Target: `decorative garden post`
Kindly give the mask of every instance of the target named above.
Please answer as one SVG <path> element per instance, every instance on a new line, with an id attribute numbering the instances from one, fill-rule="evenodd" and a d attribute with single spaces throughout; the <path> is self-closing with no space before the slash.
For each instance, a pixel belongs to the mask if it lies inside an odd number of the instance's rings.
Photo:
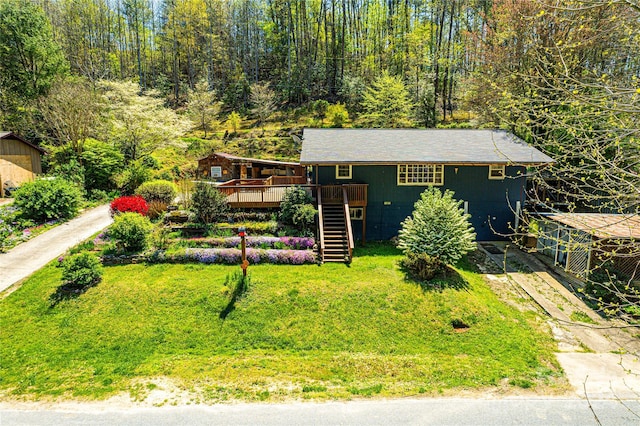
<path id="1" fill-rule="evenodd" d="M 241 266 L 243 271 L 243 276 L 247 276 L 247 270 L 249 263 L 246 258 L 246 243 L 245 238 L 246 236 L 245 227 L 239 227 L 238 230 L 239 235 L 241 238 L 241 254 L 242 262 Z"/>

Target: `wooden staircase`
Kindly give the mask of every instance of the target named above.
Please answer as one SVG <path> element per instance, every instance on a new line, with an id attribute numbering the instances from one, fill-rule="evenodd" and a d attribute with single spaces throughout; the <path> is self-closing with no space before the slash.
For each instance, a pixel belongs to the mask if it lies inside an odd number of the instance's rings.
<path id="1" fill-rule="evenodd" d="M 354 247 L 353 234 L 349 212 L 348 194 L 344 187 L 333 187 L 332 185 L 324 196 L 322 188 L 319 189 L 317 195 L 319 224 L 318 228 L 319 234 L 319 254 L 322 262 L 341 262 L 350 263 Z"/>
<path id="2" fill-rule="evenodd" d="M 323 262 L 349 262 L 350 260 L 348 240 L 344 209 L 342 204 L 323 204 L 322 218 L 324 239 Z"/>

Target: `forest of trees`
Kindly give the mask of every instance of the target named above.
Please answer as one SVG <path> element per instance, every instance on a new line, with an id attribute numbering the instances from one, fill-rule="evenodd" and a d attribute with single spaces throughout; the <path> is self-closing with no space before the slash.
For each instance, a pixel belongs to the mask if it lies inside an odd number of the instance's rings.
<path id="1" fill-rule="evenodd" d="M 157 146 L 174 143 L 191 128 L 203 129 L 205 139 L 210 122 L 226 120 L 235 131 L 244 116 L 253 119 L 253 126 L 262 127 L 274 112 L 306 108 L 325 120 L 320 125 L 383 127 L 500 127 L 508 129 L 558 159 L 555 174 L 567 182 L 563 186 L 579 203 L 627 209 L 637 204 L 640 97 L 640 6 L 637 0 L 398 0 L 1 0 L 0 9 L 0 128 L 17 132 L 40 143 L 58 146 L 68 145 L 80 156 L 83 141 L 90 136 L 119 148 L 127 161 L 134 161 Z"/>

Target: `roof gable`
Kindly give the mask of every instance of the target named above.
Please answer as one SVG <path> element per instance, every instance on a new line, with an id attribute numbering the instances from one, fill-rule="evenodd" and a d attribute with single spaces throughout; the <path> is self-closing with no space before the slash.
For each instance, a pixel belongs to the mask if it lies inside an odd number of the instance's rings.
<path id="1" fill-rule="evenodd" d="M 0 131 L 0 140 L 5 139 L 10 139 L 17 140 L 37 150 L 42 154 L 46 154 L 46 151 L 40 147 L 30 142 L 29 142 L 22 138 L 11 132 L 4 131 Z"/>
<path id="2" fill-rule="evenodd" d="M 490 130 L 439 129 L 304 129 L 300 164 L 387 164 L 410 163 L 473 164 L 508 164 L 535 165 L 553 163 L 553 159 L 527 144 L 520 139 L 504 131 Z"/>

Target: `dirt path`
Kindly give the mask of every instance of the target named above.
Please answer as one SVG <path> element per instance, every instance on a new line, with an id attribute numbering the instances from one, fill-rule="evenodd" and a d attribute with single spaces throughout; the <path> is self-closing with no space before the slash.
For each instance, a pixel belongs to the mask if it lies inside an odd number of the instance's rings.
<path id="1" fill-rule="evenodd" d="M 0 293 L 9 288 L 6 294 L 18 287 L 13 285 L 18 283 L 51 261 L 64 253 L 70 248 L 94 234 L 107 227 L 112 221 L 109 212 L 109 205 L 103 205 L 84 212 L 76 218 L 60 225 L 36 237 L 17 246 L 6 253 L 0 253 Z"/>
<path id="2" fill-rule="evenodd" d="M 610 320 L 603 318 L 590 308 L 572 291 L 575 287 L 577 280 L 557 268 L 541 262 L 541 258 L 501 244 L 494 244 L 499 252 L 486 254 L 506 273 L 504 277 L 505 283 L 517 287 L 526 293 L 549 317 L 548 323 L 558 344 L 557 358 L 578 395 L 587 398 L 640 399 L 640 329 L 631 327 L 619 320 Z M 576 322 L 576 317 L 584 319 Z"/>

